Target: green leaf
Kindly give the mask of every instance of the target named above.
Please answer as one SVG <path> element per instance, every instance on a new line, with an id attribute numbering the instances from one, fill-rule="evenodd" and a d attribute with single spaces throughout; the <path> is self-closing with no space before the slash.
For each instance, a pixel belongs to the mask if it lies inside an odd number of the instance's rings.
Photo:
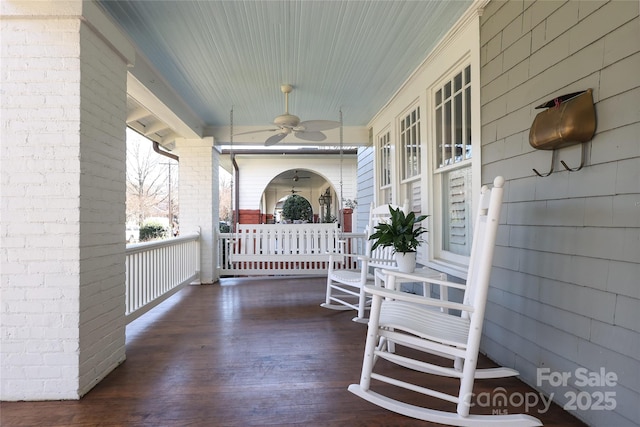
<path id="1" fill-rule="evenodd" d="M 422 241 L 419 237 L 428 230 L 419 224 L 429 215 L 419 215 L 417 218 L 414 212 L 409 212 L 406 216 L 400 208 L 395 209 L 389 204 L 390 218 L 389 222 L 377 224 L 374 228 L 375 232 L 368 238 L 373 241 L 372 250 L 382 247 L 392 246 L 395 252 L 409 252 L 416 251 L 418 246 Z"/>

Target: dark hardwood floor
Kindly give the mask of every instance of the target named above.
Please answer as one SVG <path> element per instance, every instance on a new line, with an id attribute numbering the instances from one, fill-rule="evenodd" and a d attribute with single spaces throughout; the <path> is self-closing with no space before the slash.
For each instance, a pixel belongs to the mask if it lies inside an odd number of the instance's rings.
<path id="1" fill-rule="evenodd" d="M 324 297 L 324 278 L 251 278 L 247 279 L 223 279 L 222 285 L 188 287 L 127 327 L 127 360 L 79 401 L 21 402 L 1 402 L 0 407 L 0 426 L 268 426 L 426 426 L 431 424 L 402 416 L 374 406 L 348 392 L 346 386 L 359 380 L 366 325 L 352 322 L 353 313 L 332 311 L 318 307 Z M 541 419 L 546 426 L 584 426 L 555 404 L 546 413 L 537 413 L 542 406 L 530 409 L 529 413 Z M 503 386 L 509 394 L 534 392 L 516 379 L 477 381 L 476 393 L 488 392 Z M 440 381 L 446 389 L 453 383 L 429 377 L 424 381 Z M 522 412 L 522 408 L 507 407 L 510 413 Z M 491 365 L 490 361 L 483 359 L 482 365 Z"/>

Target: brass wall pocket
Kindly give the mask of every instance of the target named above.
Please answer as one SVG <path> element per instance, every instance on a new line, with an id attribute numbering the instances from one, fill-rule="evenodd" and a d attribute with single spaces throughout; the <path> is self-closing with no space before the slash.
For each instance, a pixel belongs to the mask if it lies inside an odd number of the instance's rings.
<path id="1" fill-rule="evenodd" d="M 577 168 L 570 168 L 565 162 L 561 160 L 563 167 L 570 172 L 579 170 L 583 167 L 585 160 L 585 150 L 584 143 L 592 139 L 596 129 L 596 117 L 591 88 L 589 90 L 562 95 L 534 108 L 545 108 L 547 109 L 537 114 L 531 127 L 529 135 L 529 142 L 532 147 L 543 150 L 553 150 L 550 172 L 541 175 L 536 169 L 532 169 L 538 176 L 543 177 L 549 176 L 553 171 L 557 149 L 577 144 L 582 142 L 581 163 Z"/>

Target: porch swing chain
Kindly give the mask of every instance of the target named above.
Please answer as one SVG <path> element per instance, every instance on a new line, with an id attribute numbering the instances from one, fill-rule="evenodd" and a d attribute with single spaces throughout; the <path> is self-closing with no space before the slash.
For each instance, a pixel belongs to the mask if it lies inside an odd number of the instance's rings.
<path id="1" fill-rule="evenodd" d="M 343 197 L 343 116 L 342 109 L 339 110 L 340 132 L 340 179 L 339 183 L 340 189 L 340 198 L 339 202 L 340 222 L 341 225 L 340 230 L 340 237 L 343 241 L 344 226 L 344 222 Z"/>
<path id="2" fill-rule="evenodd" d="M 231 193 L 230 195 L 232 215 L 231 222 L 232 231 L 234 232 L 234 236 L 233 241 L 237 241 L 235 234 L 237 230 L 236 221 L 236 210 L 234 204 L 237 203 L 237 199 L 233 204 L 234 198 L 234 190 L 235 186 L 234 175 L 235 171 L 231 175 L 230 191 Z M 233 142 L 234 128 L 234 109 L 233 104 L 230 111 L 230 148 L 229 152 L 231 161 L 233 166 L 234 160 Z"/>

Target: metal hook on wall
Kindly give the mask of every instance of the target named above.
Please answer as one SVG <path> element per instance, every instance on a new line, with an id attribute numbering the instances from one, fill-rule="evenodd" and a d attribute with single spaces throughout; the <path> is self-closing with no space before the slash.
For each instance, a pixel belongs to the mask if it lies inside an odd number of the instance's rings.
<path id="1" fill-rule="evenodd" d="M 571 168 L 562 160 L 560 161 L 563 166 L 567 171 L 572 172 L 578 171 L 581 170 L 584 165 L 585 161 L 585 152 L 586 154 L 585 147 L 586 143 L 582 143 L 581 146 L 581 160 L 580 165 L 576 168 Z"/>
<path id="2" fill-rule="evenodd" d="M 578 171 L 582 169 L 585 163 L 586 153 L 585 142 L 581 146 L 581 161 L 579 166 L 575 168 L 571 168 L 564 160 L 560 160 L 560 162 L 564 168 L 566 170 L 570 172 L 574 172 Z M 556 161 L 556 154 L 557 150 L 553 150 L 552 153 L 551 164 L 549 172 L 544 174 L 540 172 L 534 168 L 532 169 L 537 176 L 542 177 L 546 177 L 550 175 L 554 172 L 554 169 Z"/>
<path id="3" fill-rule="evenodd" d="M 540 177 L 546 177 L 552 174 L 554 170 L 555 161 L 556 155 L 556 150 L 553 150 L 552 154 L 550 171 L 548 173 L 544 174 L 539 173 L 535 168 L 531 169 Z"/>

